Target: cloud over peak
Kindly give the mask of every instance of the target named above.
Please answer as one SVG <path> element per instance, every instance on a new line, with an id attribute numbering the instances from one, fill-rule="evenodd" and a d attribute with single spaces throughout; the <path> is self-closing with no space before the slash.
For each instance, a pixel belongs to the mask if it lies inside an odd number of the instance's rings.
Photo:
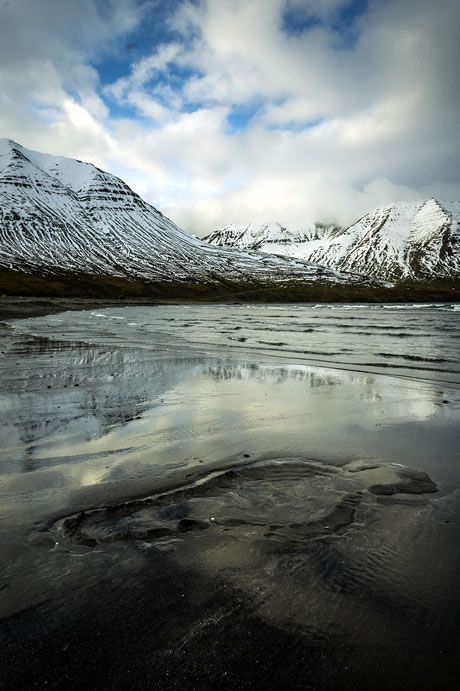
<path id="1" fill-rule="evenodd" d="M 51 0 L 18 0 L 0 6 L 0 119 L 2 135 L 44 151 L 86 159 L 123 177 L 132 187 L 189 231 L 202 235 L 218 226 L 261 219 L 349 223 L 375 205 L 433 194 L 460 197 L 457 66 L 460 60 L 457 30 L 460 19 L 458 0 L 368 0 L 176 0 L 167 3 L 161 0 L 83 0 L 78 5 Z"/>

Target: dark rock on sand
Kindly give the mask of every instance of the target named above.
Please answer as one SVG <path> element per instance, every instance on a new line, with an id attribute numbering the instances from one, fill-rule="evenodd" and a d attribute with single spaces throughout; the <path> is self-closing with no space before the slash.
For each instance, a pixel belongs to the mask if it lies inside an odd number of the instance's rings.
<path id="1" fill-rule="evenodd" d="M 307 523 L 305 531 L 307 536 L 311 537 L 323 533 L 331 533 L 335 532 L 341 528 L 345 527 L 353 522 L 357 508 L 363 499 L 362 495 L 356 492 L 345 495 L 331 510 L 320 519 Z"/>
<path id="2" fill-rule="evenodd" d="M 209 523 L 202 521 L 191 519 L 184 518 L 179 521 L 177 527 L 180 532 L 187 532 L 193 530 L 201 530 L 209 528 Z"/>
<path id="3" fill-rule="evenodd" d="M 368 488 L 370 492 L 376 495 L 391 495 L 399 493 L 418 494 L 438 492 L 438 487 L 426 473 L 409 469 L 402 469 L 396 473 L 401 479 L 395 483 L 387 484 L 377 484 L 373 485 Z"/>
<path id="4" fill-rule="evenodd" d="M 95 546 L 98 542 L 93 538 L 89 537 L 83 529 L 83 525 L 86 517 L 86 515 L 83 511 L 75 516 L 65 519 L 63 526 L 64 533 L 75 543 L 90 546 Z"/>

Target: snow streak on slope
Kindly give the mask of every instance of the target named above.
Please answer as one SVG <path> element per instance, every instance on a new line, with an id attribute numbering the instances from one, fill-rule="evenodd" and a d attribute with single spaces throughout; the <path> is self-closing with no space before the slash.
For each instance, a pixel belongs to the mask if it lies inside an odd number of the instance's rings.
<path id="1" fill-rule="evenodd" d="M 281 255 L 300 258 L 343 271 L 353 272 L 386 280 L 417 279 L 451 279 L 460 277 L 460 202 L 440 202 L 434 199 L 417 202 L 400 202 L 373 211 L 348 228 L 342 229 L 335 227 L 317 227 L 314 235 L 298 238 L 288 229 L 284 232 L 280 224 L 272 224 L 279 229 L 278 233 L 267 233 L 270 224 L 241 226 L 229 226 L 208 236 L 206 241 L 220 245 L 243 246 Z"/>
<path id="2" fill-rule="evenodd" d="M 0 267 L 28 272 L 50 273 L 68 270 L 124 276 L 153 280 L 193 282 L 218 281 L 227 279 L 240 281 L 263 280 L 313 280 L 318 278 L 342 282 L 358 281 L 359 277 L 343 275 L 300 260 L 272 256 L 255 252 L 242 252 L 214 247 L 188 235 L 153 207 L 145 202 L 120 179 L 87 163 L 30 151 L 10 140 L 0 140 Z"/>

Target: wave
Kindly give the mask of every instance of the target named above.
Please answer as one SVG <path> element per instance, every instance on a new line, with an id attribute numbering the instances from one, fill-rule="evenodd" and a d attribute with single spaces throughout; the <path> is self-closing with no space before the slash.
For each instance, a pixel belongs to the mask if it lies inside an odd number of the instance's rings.
<path id="1" fill-rule="evenodd" d="M 432 363 L 442 363 L 451 362 L 453 361 L 442 358 L 423 357 L 419 356 L 406 354 L 388 353 L 384 353 L 376 353 L 376 355 L 386 358 L 392 358 L 403 359 L 411 361 L 423 362 Z"/>

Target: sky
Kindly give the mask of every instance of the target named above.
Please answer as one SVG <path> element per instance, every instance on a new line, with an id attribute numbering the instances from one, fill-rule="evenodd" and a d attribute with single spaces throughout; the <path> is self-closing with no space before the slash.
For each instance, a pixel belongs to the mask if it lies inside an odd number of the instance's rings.
<path id="1" fill-rule="evenodd" d="M 0 0 L 0 136 L 10 138 L 29 148 L 88 161 L 124 179 L 132 189 L 190 233 L 200 236 L 229 224 L 271 220 L 303 226 L 313 222 L 348 224 L 374 208 L 395 201 L 427 198 L 460 200 L 460 91 L 458 77 L 460 62 L 460 0 L 175 0 Z"/>

